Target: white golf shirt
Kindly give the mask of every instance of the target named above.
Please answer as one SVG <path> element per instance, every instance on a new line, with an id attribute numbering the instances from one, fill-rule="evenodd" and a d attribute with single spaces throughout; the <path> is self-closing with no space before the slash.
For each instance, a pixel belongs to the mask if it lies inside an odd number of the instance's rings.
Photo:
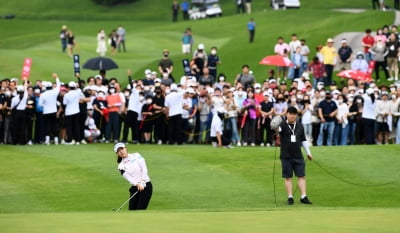
<path id="1" fill-rule="evenodd" d="M 165 107 L 168 107 L 169 111 L 168 116 L 175 116 L 181 114 L 182 114 L 183 108 L 182 109 L 183 99 L 183 92 L 178 92 L 174 91 L 170 93 L 165 97 L 165 101 L 164 103 Z"/>
<path id="2" fill-rule="evenodd" d="M 125 159 L 124 157 L 118 166 L 119 171 L 124 171 L 122 175 L 131 185 L 135 186 L 139 183 L 143 181 L 145 182 L 149 182 L 150 181 L 150 177 L 148 176 L 148 172 L 146 164 L 144 158 L 138 153 L 132 153 L 134 154 L 129 154 Z"/>
<path id="3" fill-rule="evenodd" d="M 43 93 L 40 96 L 39 101 L 39 105 L 43 107 L 43 114 L 49 114 L 56 113 L 57 111 L 57 98 L 59 94 L 60 90 L 60 82 L 59 78 L 56 78 L 56 86 L 55 88 L 51 90 L 47 90 Z"/>
<path id="4" fill-rule="evenodd" d="M 66 95 L 65 93 L 63 102 L 66 106 L 65 112 L 65 116 L 70 116 L 76 114 L 80 112 L 79 105 L 79 103 L 80 99 L 84 97 L 83 93 L 82 93 L 81 89 L 78 88 L 74 90 L 70 90 Z"/>

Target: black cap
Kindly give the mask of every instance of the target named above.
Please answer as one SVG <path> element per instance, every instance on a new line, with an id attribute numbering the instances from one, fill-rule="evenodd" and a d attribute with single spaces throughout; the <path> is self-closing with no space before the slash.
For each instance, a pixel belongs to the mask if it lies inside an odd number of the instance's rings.
<path id="1" fill-rule="evenodd" d="M 335 81 L 331 81 L 331 85 L 330 83 L 331 86 L 336 86 L 336 82 Z"/>

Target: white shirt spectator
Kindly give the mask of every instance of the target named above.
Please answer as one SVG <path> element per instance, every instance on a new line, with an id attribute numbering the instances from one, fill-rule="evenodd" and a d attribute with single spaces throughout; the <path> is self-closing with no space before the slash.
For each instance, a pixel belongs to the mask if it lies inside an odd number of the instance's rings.
<path id="1" fill-rule="evenodd" d="M 136 88 L 133 88 L 130 96 L 128 106 L 128 110 L 133 111 L 139 114 L 140 112 L 141 114 L 141 107 L 142 105 L 140 103 L 139 92 Z M 122 98 L 125 99 L 125 97 Z"/>
<path id="2" fill-rule="evenodd" d="M 212 111 L 214 115 L 215 114 L 219 111 L 223 111 L 224 109 L 224 101 L 222 97 L 223 96 L 213 96 L 211 100 Z"/>
<path id="3" fill-rule="evenodd" d="M 79 89 L 71 90 L 67 93 L 64 96 L 63 102 L 66 106 L 65 111 L 65 116 L 70 116 L 76 114 L 80 112 L 79 106 L 79 102 L 81 98 L 84 98 L 84 96 L 81 90 L 82 89 L 77 88 Z"/>
<path id="4" fill-rule="evenodd" d="M 174 116 L 181 114 L 182 114 L 183 108 L 182 109 L 183 97 L 183 92 L 181 92 L 171 91 L 165 98 L 164 104 L 169 110 L 168 115 L 169 117 Z"/>
<path id="5" fill-rule="evenodd" d="M 337 115 L 337 119 L 342 121 L 342 128 L 346 128 L 344 127 L 348 124 L 348 120 L 347 116 L 349 112 L 349 108 L 347 104 L 343 102 L 338 101 L 337 104 L 338 108 Z"/>
<path id="6" fill-rule="evenodd" d="M 182 119 L 188 119 L 190 115 L 190 111 L 188 111 L 192 108 L 192 100 L 189 96 L 188 98 L 183 98 L 182 103 L 182 105 L 187 105 L 189 108 L 189 110 L 183 109 L 182 110 Z"/>
<path id="7" fill-rule="evenodd" d="M 376 100 L 375 101 L 373 104 L 372 101 L 371 97 L 367 94 L 363 94 L 362 96 L 364 100 L 364 105 L 362 114 L 362 118 L 370 119 L 375 120 L 376 118 L 375 110 Z"/>
<path id="8" fill-rule="evenodd" d="M 56 113 L 57 111 L 57 98 L 59 94 L 60 90 L 60 82 L 59 78 L 56 78 L 56 86 L 54 89 L 48 90 L 47 90 L 43 93 L 41 95 L 39 99 L 39 105 L 43 107 L 43 114 L 49 114 Z"/>

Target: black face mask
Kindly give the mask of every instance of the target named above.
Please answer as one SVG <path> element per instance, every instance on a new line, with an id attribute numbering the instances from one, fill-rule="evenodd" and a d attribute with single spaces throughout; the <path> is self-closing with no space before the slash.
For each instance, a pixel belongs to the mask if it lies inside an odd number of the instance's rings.
<path id="1" fill-rule="evenodd" d="M 333 98 L 330 96 L 326 96 L 325 99 L 327 100 L 331 100 Z"/>
<path id="2" fill-rule="evenodd" d="M 156 94 L 159 95 L 161 94 L 161 91 L 156 91 Z"/>
<path id="3" fill-rule="evenodd" d="M 169 55 L 168 54 L 164 54 L 164 57 L 168 57 Z"/>
<path id="4" fill-rule="evenodd" d="M 284 99 L 285 98 L 278 98 L 278 101 L 282 101 L 283 103 Z"/>
<path id="5" fill-rule="evenodd" d="M 310 104 L 310 100 L 303 100 L 303 104 Z"/>

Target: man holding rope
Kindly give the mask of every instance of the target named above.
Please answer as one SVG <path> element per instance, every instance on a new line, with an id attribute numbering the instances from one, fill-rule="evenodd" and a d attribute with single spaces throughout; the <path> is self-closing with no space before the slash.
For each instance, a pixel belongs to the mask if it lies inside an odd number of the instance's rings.
<path id="1" fill-rule="evenodd" d="M 292 182 L 293 172 L 298 178 L 298 185 L 301 195 L 300 202 L 304 204 L 313 204 L 307 197 L 306 193 L 305 162 L 301 150 L 301 145 L 305 149 L 308 159 L 312 161 L 312 157 L 302 124 L 296 121 L 298 112 L 295 107 L 289 107 L 286 114 L 286 120 L 279 116 L 276 116 L 271 123 L 271 128 L 279 132 L 281 140 L 280 151 L 280 156 L 282 167 L 282 176 L 285 180 L 285 186 L 288 196 L 288 205 L 294 205 Z"/>

